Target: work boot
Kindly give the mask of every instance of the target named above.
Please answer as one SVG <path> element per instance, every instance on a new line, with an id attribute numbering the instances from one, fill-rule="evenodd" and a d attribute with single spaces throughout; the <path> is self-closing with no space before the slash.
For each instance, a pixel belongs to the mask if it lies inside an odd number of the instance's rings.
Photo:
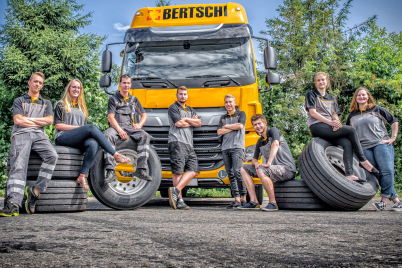
<path id="1" fill-rule="evenodd" d="M 26 200 L 25 203 L 25 209 L 28 214 L 34 214 L 35 212 L 35 208 L 40 196 L 41 195 L 37 196 L 34 192 L 34 187 L 32 186 L 26 186 L 25 191 Z"/>
<path id="2" fill-rule="evenodd" d="M 0 212 L 0 216 L 4 217 L 19 216 L 19 206 L 17 204 L 10 202 L 8 202 Z"/>
<path id="3" fill-rule="evenodd" d="M 147 174 L 146 169 L 140 168 L 136 168 L 138 169 L 134 172 L 133 177 L 136 177 L 140 179 L 148 181 L 152 181 L 152 177 Z"/>

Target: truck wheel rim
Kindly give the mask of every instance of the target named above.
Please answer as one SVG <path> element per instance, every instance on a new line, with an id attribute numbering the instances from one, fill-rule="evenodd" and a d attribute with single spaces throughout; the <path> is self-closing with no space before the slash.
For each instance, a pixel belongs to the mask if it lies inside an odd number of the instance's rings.
<path id="1" fill-rule="evenodd" d="M 341 148 L 334 146 L 328 146 L 325 151 L 326 156 L 328 160 L 336 170 L 344 176 L 345 176 L 345 169 L 343 159 L 343 151 Z M 359 162 L 355 159 L 357 158 L 353 158 L 353 174 L 360 178 L 366 178 L 366 175 L 363 169 L 359 167 Z"/>
<path id="2" fill-rule="evenodd" d="M 146 181 L 140 179 L 136 177 L 133 177 L 133 179 L 129 181 L 119 181 L 119 178 L 115 175 L 114 174 L 114 179 L 112 182 L 108 183 L 108 187 L 112 190 L 118 194 L 123 195 L 131 195 L 136 193 L 142 190 L 146 184 Z M 135 151 L 128 149 L 122 149 L 124 150 L 120 150 L 117 152 L 131 159 L 130 164 L 132 164 L 134 168 L 137 166 L 137 155 Z M 121 171 L 117 171 L 115 172 L 119 172 L 122 177 L 131 177 L 133 176 L 131 172 Z"/>

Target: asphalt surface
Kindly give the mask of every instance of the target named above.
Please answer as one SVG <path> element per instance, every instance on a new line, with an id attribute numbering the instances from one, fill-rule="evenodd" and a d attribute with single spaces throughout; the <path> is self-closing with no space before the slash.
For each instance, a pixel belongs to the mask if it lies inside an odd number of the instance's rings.
<path id="1" fill-rule="evenodd" d="M 194 267 L 402 267 L 402 239 L 401 228 L 402 212 L 375 212 L 370 203 L 358 212 L 288 211 L 271 212 L 230 210 L 224 209 L 231 199 L 185 199 L 192 209 L 184 211 L 170 209 L 167 198 L 154 198 L 146 205 L 134 211 L 116 211 L 103 206 L 95 198 L 90 198 L 86 212 L 41 214 L 28 215 L 22 214 L 18 217 L 0 218 L 0 267 Z M 0 205 L 4 201 L 0 197 Z"/>

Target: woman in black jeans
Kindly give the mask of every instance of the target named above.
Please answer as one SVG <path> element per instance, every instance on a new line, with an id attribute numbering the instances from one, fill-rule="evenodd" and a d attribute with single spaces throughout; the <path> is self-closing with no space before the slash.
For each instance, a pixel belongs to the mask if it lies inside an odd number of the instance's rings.
<path id="1" fill-rule="evenodd" d="M 104 135 L 95 125 L 87 125 L 86 120 L 88 116 L 88 113 L 85 102 L 82 84 L 79 79 L 72 79 L 69 83 L 66 88 L 63 96 L 61 100 L 57 102 L 55 109 L 54 122 L 56 130 L 55 139 L 55 144 L 59 146 L 66 146 L 80 149 L 85 151 L 82 168 L 79 176 L 76 181 L 85 189 L 89 189 L 88 185 L 85 178 L 96 156 L 99 146 L 100 146 L 108 153 L 114 156 L 115 161 L 118 163 L 126 163 L 130 162 L 130 159 L 123 156 L 116 152 Z"/>
<path id="2" fill-rule="evenodd" d="M 308 116 L 309 127 L 311 134 L 315 137 L 319 137 L 329 141 L 335 144 L 343 147 L 343 158 L 345 169 L 345 177 L 354 181 L 359 181 L 359 178 L 353 174 L 353 151 L 355 152 L 360 163 L 367 171 L 374 173 L 378 173 L 378 170 L 366 159 L 361 146 L 355 129 L 350 126 L 343 126 L 339 119 L 338 114 L 341 114 L 334 97 L 326 92 L 329 85 L 329 78 L 327 74 L 323 72 L 318 72 L 315 76 L 315 84 L 317 88 L 307 93 L 306 98 L 306 105 L 305 105 Z"/>

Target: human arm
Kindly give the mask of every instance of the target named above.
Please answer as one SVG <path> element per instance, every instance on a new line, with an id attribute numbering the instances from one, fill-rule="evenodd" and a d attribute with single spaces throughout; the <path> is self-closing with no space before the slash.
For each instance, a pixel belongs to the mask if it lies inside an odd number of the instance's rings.
<path id="1" fill-rule="evenodd" d="M 49 125 L 51 125 L 53 122 L 53 116 L 51 115 L 45 117 L 39 118 L 32 118 L 26 117 L 20 114 L 18 114 L 13 117 L 14 124 L 18 125 L 22 127 L 43 127 Z"/>
<path id="2" fill-rule="evenodd" d="M 133 125 L 133 128 L 136 129 L 141 129 L 145 123 L 147 119 L 147 114 L 145 113 L 143 113 L 139 116 L 141 116 L 141 118 L 139 122 Z"/>
<path id="3" fill-rule="evenodd" d="M 117 131 L 119 135 L 122 140 L 127 140 L 128 138 L 127 134 L 119 125 L 115 118 L 115 114 L 111 113 L 109 114 L 108 115 L 108 120 L 111 126 Z"/>
<path id="4" fill-rule="evenodd" d="M 55 123 L 55 128 L 60 131 L 66 131 L 74 129 L 80 127 L 78 126 L 65 124 L 63 123 L 57 123 L 56 125 Z"/>
<path id="5" fill-rule="evenodd" d="M 193 115 L 192 118 L 185 118 L 181 119 L 183 120 L 190 126 L 196 127 L 200 127 L 202 124 L 201 118 L 200 120 L 197 115 Z"/>
<path id="6" fill-rule="evenodd" d="M 274 140 L 271 145 L 269 157 L 267 163 L 263 163 L 262 166 L 265 167 L 269 168 L 271 165 L 273 161 L 276 156 L 280 145 L 279 140 Z"/>
<path id="7" fill-rule="evenodd" d="M 399 129 L 399 122 L 394 122 L 391 126 L 392 131 L 392 135 L 391 135 L 390 139 L 386 140 L 383 140 L 382 143 L 388 143 L 386 144 L 391 145 L 396 140 Z"/>

